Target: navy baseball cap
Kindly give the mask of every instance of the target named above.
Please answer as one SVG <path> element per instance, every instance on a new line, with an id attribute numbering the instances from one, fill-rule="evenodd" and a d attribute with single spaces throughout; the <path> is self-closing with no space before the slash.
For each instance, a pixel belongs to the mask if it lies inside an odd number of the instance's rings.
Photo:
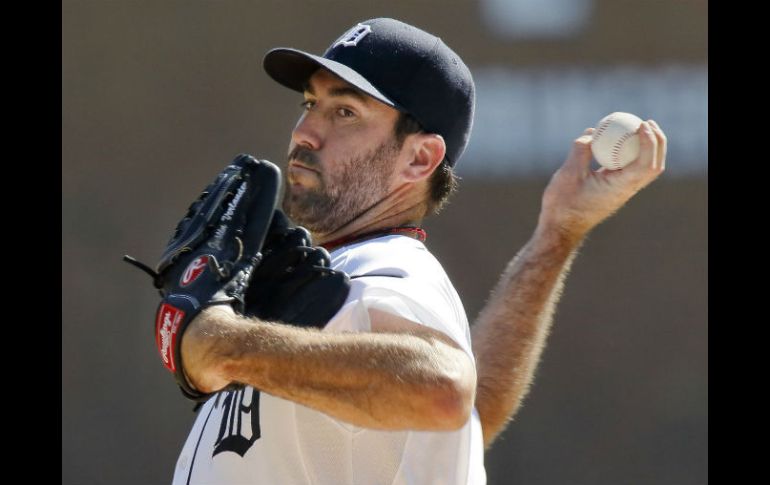
<path id="1" fill-rule="evenodd" d="M 317 69 L 323 67 L 372 97 L 415 118 L 427 132 L 439 134 L 444 138 L 447 147 L 446 156 L 450 166 L 454 166 L 466 148 L 472 127 L 475 101 L 475 87 L 470 71 L 460 57 L 439 38 L 413 26 L 391 18 L 377 18 L 361 22 L 344 33 L 320 56 L 290 48 L 277 48 L 269 51 L 263 59 L 264 70 L 277 82 L 296 91 L 303 92 L 309 78 Z"/>

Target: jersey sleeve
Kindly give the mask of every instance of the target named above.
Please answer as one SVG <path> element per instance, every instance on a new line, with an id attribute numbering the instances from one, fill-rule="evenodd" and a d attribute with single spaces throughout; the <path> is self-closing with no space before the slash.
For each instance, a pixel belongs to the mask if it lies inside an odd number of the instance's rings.
<path id="1" fill-rule="evenodd" d="M 371 324 L 368 314 L 368 309 L 377 309 L 421 324 L 445 334 L 460 346 L 474 362 L 467 319 L 459 301 L 438 285 L 411 278 L 398 278 L 383 276 L 366 276 L 355 279 L 351 282 L 351 292 L 345 305 L 326 327 L 326 331 L 353 331 L 362 332 L 371 331 Z"/>

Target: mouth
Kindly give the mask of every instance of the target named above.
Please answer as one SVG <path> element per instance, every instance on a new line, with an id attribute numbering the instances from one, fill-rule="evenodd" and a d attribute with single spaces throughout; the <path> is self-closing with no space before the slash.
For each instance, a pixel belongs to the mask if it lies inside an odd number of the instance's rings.
<path id="1" fill-rule="evenodd" d="M 293 171 L 304 172 L 309 171 L 320 175 L 320 171 L 309 167 L 295 160 L 291 160 L 288 165 L 289 172 Z"/>
<path id="2" fill-rule="evenodd" d="M 299 188 L 304 186 L 309 187 L 317 185 L 321 178 L 320 172 L 294 160 L 291 160 L 288 165 L 287 174 L 287 181 L 292 187 Z"/>

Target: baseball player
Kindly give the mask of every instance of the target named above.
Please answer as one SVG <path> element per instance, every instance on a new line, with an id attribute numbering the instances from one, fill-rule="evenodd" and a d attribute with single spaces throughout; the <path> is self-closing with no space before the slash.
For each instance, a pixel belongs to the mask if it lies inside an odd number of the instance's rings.
<path id="1" fill-rule="evenodd" d="M 528 385 L 543 346 L 564 277 L 585 234 L 661 173 L 665 158 L 665 137 L 653 121 L 640 127 L 641 156 L 618 173 L 590 172 L 590 129 L 575 141 L 572 151 L 545 191 L 538 226 L 531 240 L 512 261 L 474 328 L 473 340 L 462 303 L 439 262 L 426 250 L 421 220 L 438 211 L 455 186 L 453 168 L 461 158 L 471 131 L 475 96 L 472 75 L 459 56 L 435 36 L 397 20 L 381 18 L 360 22 L 334 41 L 322 57 L 286 47 L 269 51 L 263 68 L 277 82 L 304 95 L 304 112 L 291 134 L 283 211 L 329 251 L 331 268 L 349 277 L 349 294 L 323 328 L 303 328 L 241 315 L 225 304 L 206 308 L 184 328 L 179 363 L 191 391 L 215 394 L 203 404 L 176 464 L 173 484 L 485 484 L 483 452 L 516 411 Z M 168 313 L 159 313 L 166 349 L 171 344 L 173 323 Z M 187 270 L 183 281 L 198 277 Z M 196 259 L 195 272 L 206 265 Z"/>

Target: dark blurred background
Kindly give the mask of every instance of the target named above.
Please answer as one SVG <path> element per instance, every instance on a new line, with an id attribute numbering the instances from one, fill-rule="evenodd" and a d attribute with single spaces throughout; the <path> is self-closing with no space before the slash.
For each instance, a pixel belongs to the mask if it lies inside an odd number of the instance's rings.
<path id="1" fill-rule="evenodd" d="M 292 46 L 320 53 L 355 22 L 382 15 L 399 18 L 438 35 L 464 58 L 476 78 L 478 102 L 473 140 L 459 166 L 461 189 L 441 216 L 427 221 L 428 245 L 446 267 L 473 321 L 505 264 L 527 240 L 536 222 L 542 190 L 580 132 L 611 111 L 626 111 L 658 121 L 669 137 L 668 171 L 590 235 L 573 267 L 531 393 L 512 424 L 485 457 L 489 484 L 707 484 L 708 407 L 707 402 L 707 164 L 707 2 L 703 0 L 422 0 L 408 1 L 64 0 L 62 6 L 62 285 L 62 484 L 170 484 L 175 462 L 195 415 L 159 362 L 152 335 L 152 318 L 158 299 L 146 276 L 120 261 L 125 252 L 154 265 L 174 225 L 198 191 L 238 153 L 245 152 L 283 164 L 290 131 L 300 112 L 300 96 L 277 85 L 261 70 L 261 58 L 270 47 Z"/>

